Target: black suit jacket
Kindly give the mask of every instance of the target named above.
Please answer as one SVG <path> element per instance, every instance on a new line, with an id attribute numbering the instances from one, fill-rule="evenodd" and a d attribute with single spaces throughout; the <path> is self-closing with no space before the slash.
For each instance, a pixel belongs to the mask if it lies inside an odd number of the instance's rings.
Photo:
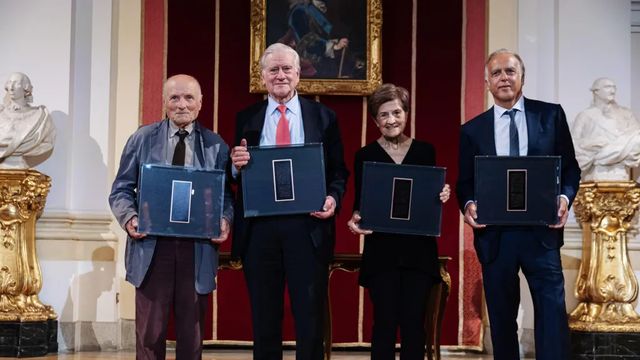
<path id="1" fill-rule="evenodd" d="M 305 139 L 305 143 L 322 143 L 324 152 L 326 193 L 334 198 L 336 202 L 336 214 L 340 207 L 349 173 L 344 163 L 343 146 L 335 113 L 325 106 L 317 102 L 311 101 L 299 96 Z M 236 134 L 234 144 L 238 145 L 243 138 L 247 140 L 247 146 L 258 146 L 265 119 L 265 114 L 268 102 L 266 100 L 250 107 L 238 113 L 236 120 Z M 238 187 L 236 198 L 234 227 L 233 232 L 232 255 L 243 259 L 251 233 L 251 218 L 244 218 L 243 203 L 243 196 L 241 184 L 242 180 L 240 174 L 236 180 Z M 314 244 L 317 248 L 325 241 L 331 241 L 329 249 L 333 249 L 333 244 L 335 240 L 335 215 L 329 219 L 323 220 L 308 215 L 308 229 Z"/>
<path id="2" fill-rule="evenodd" d="M 580 168 L 575 158 L 574 147 L 564 111 L 560 105 L 524 98 L 524 107 L 527 125 L 528 139 L 528 155 L 533 156 L 553 155 L 561 156 L 561 193 L 567 196 L 571 205 L 578 191 L 580 178 Z M 460 138 L 459 167 L 459 177 L 457 182 L 456 191 L 460 209 L 464 212 L 464 207 L 467 202 L 474 199 L 474 160 L 476 155 L 496 155 L 496 151 L 494 131 L 494 112 L 493 107 L 479 115 L 462 126 Z M 501 231 L 501 226 L 487 226 L 486 228 L 474 231 L 474 243 L 479 260 L 483 263 L 491 262 L 496 257 Z M 551 229 L 547 227 L 531 227 L 545 247 L 553 249 L 563 246 L 563 229 Z"/>

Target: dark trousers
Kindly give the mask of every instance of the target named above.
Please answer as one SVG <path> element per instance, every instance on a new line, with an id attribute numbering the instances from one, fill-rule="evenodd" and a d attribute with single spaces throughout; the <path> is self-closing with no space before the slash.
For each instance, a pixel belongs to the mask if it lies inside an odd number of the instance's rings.
<path id="1" fill-rule="evenodd" d="M 329 253 L 326 240 L 317 249 L 312 243 L 308 228 L 308 214 L 298 216 L 279 216 L 254 219 L 251 230 L 251 236 L 243 263 L 251 303 L 252 313 L 254 345 L 253 349 L 254 359 L 261 360 L 282 359 L 282 328 L 285 280 L 288 287 L 291 306 L 295 324 L 296 340 L 296 360 L 319 360 L 323 358 L 323 333 L 324 309 L 327 293 Z"/>
<path id="2" fill-rule="evenodd" d="M 536 358 L 540 360 L 564 360 L 569 358 L 569 333 L 566 309 L 563 274 L 559 249 L 548 249 L 535 237 L 533 232 L 523 229 L 504 231 L 501 235 L 497 258 L 492 262 L 482 265 L 484 286 L 491 329 L 494 356 L 495 360 L 510 360 L 519 359 L 517 315 L 520 302 L 520 289 L 518 272 L 521 269 L 528 283 L 534 305 Z"/>
<path id="3" fill-rule="evenodd" d="M 396 268 L 371 276 L 368 290 L 373 306 L 373 314 L 374 320 L 372 336 L 371 355 L 371 360 L 395 360 L 395 348 L 398 327 L 400 329 L 401 343 L 400 360 L 411 360 L 424 359 L 425 353 L 425 316 L 428 297 L 434 284 L 434 278 L 426 273 L 411 269 Z"/>
<path id="4" fill-rule="evenodd" d="M 204 327 L 204 318 L 207 305 L 207 295 L 196 294 L 195 288 L 194 245 L 192 241 L 172 238 L 160 238 L 156 244 L 154 255 L 146 277 L 141 286 L 136 289 L 136 359 L 165 359 L 167 327 L 170 309 L 174 311 L 176 338 L 176 360 L 201 359 Z"/>

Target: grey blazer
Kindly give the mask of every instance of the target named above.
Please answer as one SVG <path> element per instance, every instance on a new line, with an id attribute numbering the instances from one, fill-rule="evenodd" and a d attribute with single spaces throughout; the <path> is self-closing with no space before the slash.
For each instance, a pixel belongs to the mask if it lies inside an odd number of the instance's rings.
<path id="1" fill-rule="evenodd" d="M 166 160 L 169 120 L 165 119 L 152 124 L 140 127 L 128 140 L 123 151 L 118 172 L 112 186 L 109 202 L 113 213 L 122 228 L 133 216 L 137 216 L 137 197 L 136 192 L 141 164 L 165 164 Z M 220 136 L 201 126 L 195 121 L 194 126 L 195 139 L 193 167 L 204 169 L 225 169 L 229 156 L 229 148 Z M 126 280 L 138 288 L 144 280 L 153 256 L 157 237 L 149 235 L 137 241 L 128 237 L 125 253 Z M 217 247 L 210 240 L 194 239 L 195 273 L 195 288 L 198 293 L 205 294 L 212 292 L 216 288 L 215 279 L 218 263 L 218 254 Z M 230 187 L 227 180 L 225 187 L 223 215 L 231 224 L 233 217 L 232 196 Z"/>

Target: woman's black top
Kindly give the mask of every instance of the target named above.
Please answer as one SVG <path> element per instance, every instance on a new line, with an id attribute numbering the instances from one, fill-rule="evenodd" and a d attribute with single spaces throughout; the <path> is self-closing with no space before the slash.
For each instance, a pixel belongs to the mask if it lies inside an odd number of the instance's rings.
<path id="1" fill-rule="evenodd" d="M 400 268 L 413 269 L 427 273 L 440 280 L 437 245 L 435 238 L 430 236 L 424 236 L 375 232 L 365 236 L 359 282 L 364 287 L 368 287 L 368 282 L 371 277 L 394 268 Z M 367 145 L 356 152 L 354 164 L 355 176 L 355 198 L 353 210 L 358 212 L 360 205 L 360 197 L 363 162 L 368 161 L 394 163 L 393 159 L 389 156 L 379 143 L 376 141 Z M 435 151 L 433 146 L 429 143 L 418 141 L 414 139 L 402 163 L 408 165 L 424 165 L 431 166 L 435 165 Z"/>

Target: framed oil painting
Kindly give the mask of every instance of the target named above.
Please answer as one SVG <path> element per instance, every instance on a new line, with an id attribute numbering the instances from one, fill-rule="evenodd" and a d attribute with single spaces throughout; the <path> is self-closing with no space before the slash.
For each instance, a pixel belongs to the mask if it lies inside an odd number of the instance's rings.
<path id="1" fill-rule="evenodd" d="M 287 44 L 296 50 L 300 56 L 301 69 L 300 74 L 300 82 L 297 88 L 300 93 L 320 95 L 369 95 L 381 84 L 381 43 L 382 9 L 381 0 L 251 0 L 250 63 L 250 92 L 255 93 L 266 92 L 261 76 L 260 57 L 266 47 L 277 42 Z"/>

